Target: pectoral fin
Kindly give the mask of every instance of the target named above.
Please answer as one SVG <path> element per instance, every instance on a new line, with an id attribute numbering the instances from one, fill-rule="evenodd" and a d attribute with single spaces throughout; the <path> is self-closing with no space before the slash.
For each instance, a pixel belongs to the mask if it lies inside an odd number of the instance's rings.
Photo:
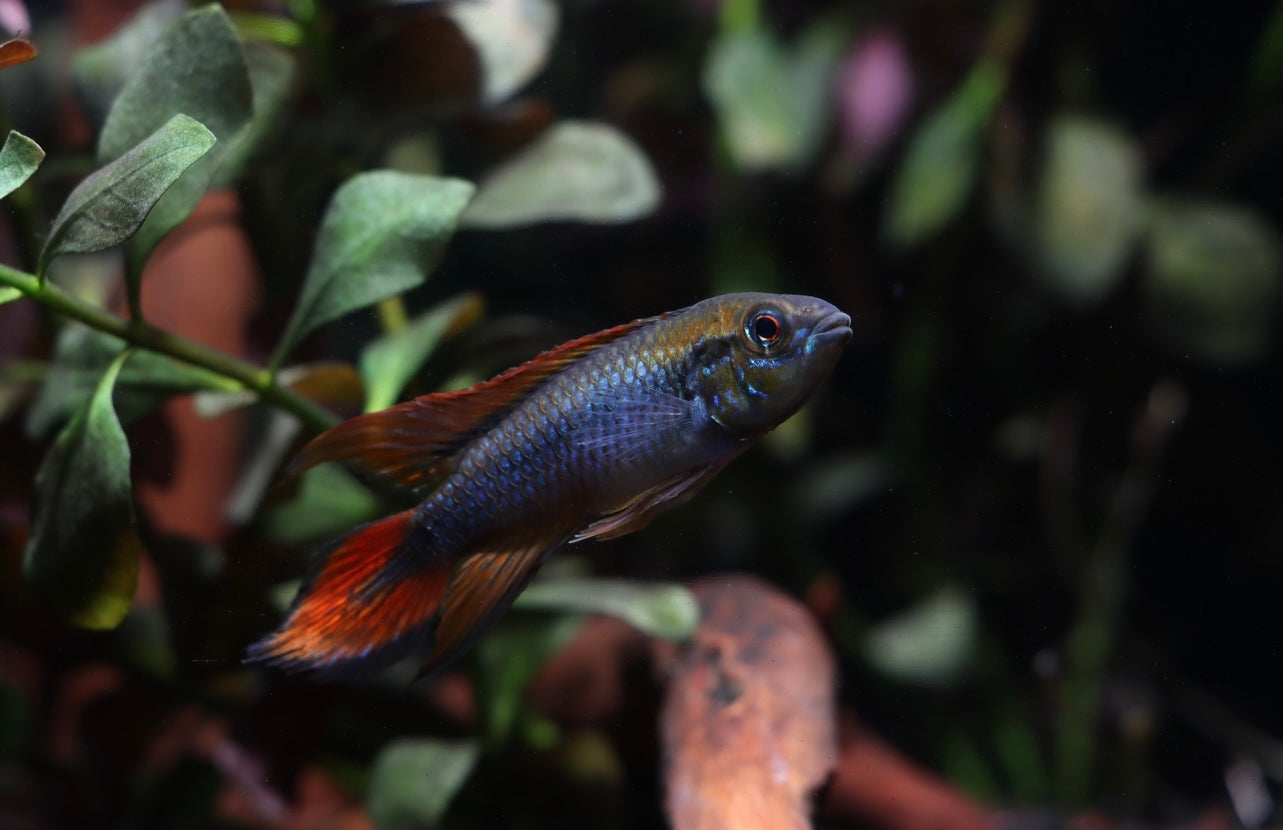
<path id="1" fill-rule="evenodd" d="M 603 540 L 616 538 L 639 530 L 647 525 L 658 515 L 691 499 L 729 462 L 728 458 L 709 465 L 693 468 L 669 479 L 645 491 L 618 509 L 600 518 L 577 533 L 571 541 L 575 543 L 591 538 Z"/>

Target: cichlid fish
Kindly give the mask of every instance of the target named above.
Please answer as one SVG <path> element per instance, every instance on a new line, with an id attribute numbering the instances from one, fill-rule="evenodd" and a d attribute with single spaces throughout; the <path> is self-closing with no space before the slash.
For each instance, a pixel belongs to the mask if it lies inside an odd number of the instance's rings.
<path id="1" fill-rule="evenodd" d="M 429 653 L 423 674 L 440 667 L 463 651 L 506 610 L 546 556 L 566 542 L 613 538 L 638 530 L 659 514 L 688 500 L 730 461 L 802 406 L 826 378 L 852 335 L 849 316 L 823 300 L 805 296 L 744 293 L 715 297 L 678 311 L 618 326 L 568 342 L 470 389 L 429 395 L 347 421 L 317 437 L 300 452 L 297 470 L 330 461 L 345 462 L 424 496 L 417 506 L 352 530 L 323 549 L 282 626 L 250 648 L 249 658 L 291 669 L 346 673 L 375 669 L 422 649 Z"/>

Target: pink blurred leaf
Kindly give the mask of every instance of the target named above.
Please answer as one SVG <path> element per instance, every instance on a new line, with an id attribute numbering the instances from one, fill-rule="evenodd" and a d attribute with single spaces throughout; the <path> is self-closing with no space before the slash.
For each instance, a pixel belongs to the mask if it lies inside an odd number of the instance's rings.
<path id="1" fill-rule="evenodd" d="M 914 96 L 914 84 L 911 68 L 901 40 L 897 33 L 888 29 L 874 29 L 859 41 L 844 58 L 838 72 L 840 121 L 843 138 L 859 156 L 867 158 L 876 154 L 895 137 L 903 125 Z"/>

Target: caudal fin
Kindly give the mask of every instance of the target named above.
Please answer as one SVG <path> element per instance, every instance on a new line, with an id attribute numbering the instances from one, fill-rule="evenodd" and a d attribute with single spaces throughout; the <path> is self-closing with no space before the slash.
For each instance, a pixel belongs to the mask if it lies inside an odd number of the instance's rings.
<path id="1" fill-rule="evenodd" d="M 249 648 L 248 660 L 265 662 L 292 670 L 310 670 L 339 674 L 385 666 L 421 647 L 430 634 L 456 563 L 429 550 L 416 549 L 412 509 L 357 528 L 320 553 L 314 573 L 304 584 L 285 622 L 275 631 Z"/>
<path id="2" fill-rule="evenodd" d="M 248 659 L 285 668 L 338 676 L 374 671 L 420 650 L 430 654 L 420 676 L 440 668 L 461 654 L 502 614 L 531 577 L 549 545 L 536 543 L 496 552 L 477 552 L 451 557 L 431 549 L 430 543 L 416 538 L 413 509 L 357 528 L 320 553 L 314 574 L 303 586 L 288 617 L 277 630 L 249 648 Z"/>

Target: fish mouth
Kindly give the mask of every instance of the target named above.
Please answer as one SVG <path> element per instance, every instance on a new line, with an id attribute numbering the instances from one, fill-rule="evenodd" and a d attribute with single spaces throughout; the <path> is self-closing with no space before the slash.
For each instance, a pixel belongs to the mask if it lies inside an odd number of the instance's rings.
<path id="1" fill-rule="evenodd" d="M 813 343 L 824 346 L 835 345 L 844 345 L 852 339 L 853 333 L 849 315 L 838 310 L 834 310 L 820 319 L 814 326 L 811 337 Z"/>

